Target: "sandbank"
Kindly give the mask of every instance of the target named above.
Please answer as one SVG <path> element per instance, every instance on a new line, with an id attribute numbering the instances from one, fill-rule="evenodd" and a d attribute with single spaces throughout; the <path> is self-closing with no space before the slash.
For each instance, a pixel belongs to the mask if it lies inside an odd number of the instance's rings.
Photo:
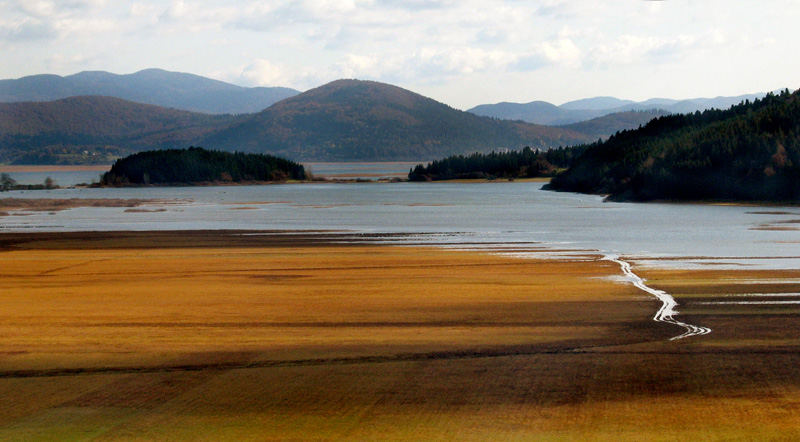
<path id="1" fill-rule="evenodd" d="M 145 205 L 160 205 L 177 204 L 185 202 L 177 200 L 149 199 L 115 198 L 104 198 L 100 199 L 82 198 L 10 198 L 0 198 L 0 213 L 5 213 L 7 216 L 9 211 L 19 211 L 23 212 L 40 211 L 58 211 L 80 207 L 112 207 L 133 208 Z"/>

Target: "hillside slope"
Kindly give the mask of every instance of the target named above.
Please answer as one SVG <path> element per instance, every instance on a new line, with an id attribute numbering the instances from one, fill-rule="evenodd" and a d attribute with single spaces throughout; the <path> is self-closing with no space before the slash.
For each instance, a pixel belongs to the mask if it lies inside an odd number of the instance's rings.
<path id="1" fill-rule="evenodd" d="M 235 117 L 201 114 L 136 103 L 110 97 L 88 96 L 68 98 L 51 102 L 0 103 L 0 162 L 23 164 L 64 163 L 99 163 L 108 162 L 115 157 L 143 149 L 167 147 L 183 147 L 206 134 L 232 123 Z"/>
<path id="2" fill-rule="evenodd" d="M 562 126 L 561 127 L 585 134 L 594 139 L 605 138 L 619 131 L 634 129 L 644 125 L 654 118 L 670 114 L 662 110 L 655 109 L 649 110 L 618 112 L 580 122 Z"/>
<path id="3" fill-rule="evenodd" d="M 259 112 L 276 102 L 300 93 L 295 90 L 281 87 L 267 88 L 261 87 L 247 88 L 191 74 L 172 72 L 156 69 L 149 69 L 126 75 L 119 75 L 101 71 L 88 71 L 64 77 L 53 75 L 39 75 L 7 80 L 0 80 L 0 102 L 51 101 L 76 96 L 94 95 L 115 97 L 136 102 L 206 113 L 219 114 L 231 113 L 235 114 Z"/>
<path id="4" fill-rule="evenodd" d="M 565 109 L 544 101 L 535 101 L 527 103 L 519 103 L 505 102 L 494 104 L 489 104 L 479 105 L 467 111 L 477 115 L 510 120 L 519 120 L 535 124 L 550 125 L 563 125 L 594 118 L 601 115 L 602 111 L 577 109 L 579 110 Z"/>
<path id="5" fill-rule="evenodd" d="M 636 111 L 646 111 L 661 110 L 667 113 L 687 113 L 715 108 L 724 109 L 746 100 L 753 100 L 764 96 L 765 94 L 760 93 L 730 97 L 698 98 L 682 100 L 655 98 L 639 102 L 618 99 L 611 97 L 595 97 L 568 102 L 558 106 L 542 101 L 536 101 L 529 103 L 500 103 L 479 105 L 467 111 L 479 115 L 496 118 L 516 119 L 532 123 L 564 126 L 616 113 Z M 610 135 L 615 132 L 609 132 L 602 136 Z M 627 129 L 638 127 L 633 125 Z"/>
<path id="6" fill-rule="evenodd" d="M 586 142 L 589 138 L 582 134 L 566 129 L 541 126 L 519 122 L 496 120 L 457 110 L 433 100 L 395 86 L 370 81 L 338 80 L 275 104 L 269 108 L 204 139 L 202 145 L 227 150 L 236 148 L 251 152 L 266 152 L 303 160 L 416 160 L 441 157 L 449 154 L 491 150 L 499 148 L 517 148 L 527 145 L 544 148 Z"/>
<path id="7" fill-rule="evenodd" d="M 616 200 L 743 200 L 800 201 L 800 91 L 791 93 L 787 90 L 777 95 L 771 94 L 754 102 L 744 102 L 725 111 L 711 110 L 701 113 L 660 117 L 640 129 L 619 133 L 606 141 L 590 145 L 569 170 L 552 180 L 550 189 L 605 194 Z"/>

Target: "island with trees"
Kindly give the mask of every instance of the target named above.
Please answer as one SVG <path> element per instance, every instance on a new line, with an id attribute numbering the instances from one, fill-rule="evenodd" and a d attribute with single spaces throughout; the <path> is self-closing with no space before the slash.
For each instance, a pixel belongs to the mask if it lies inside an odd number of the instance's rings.
<path id="1" fill-rule="evenodd" d="M 111 169 L 102 176 L 100 185 L 109 186 L 148 185 L 187 185 L 268 182 L 306 179 L 306 172 L 302 165 L 285 159 L 265 154 L 239 153 L 232 153 L 209 150 L 198 147 L 191 147 L 187 149 L 171 149 L 140 152 L 118 160 L 113 165 Z"/>

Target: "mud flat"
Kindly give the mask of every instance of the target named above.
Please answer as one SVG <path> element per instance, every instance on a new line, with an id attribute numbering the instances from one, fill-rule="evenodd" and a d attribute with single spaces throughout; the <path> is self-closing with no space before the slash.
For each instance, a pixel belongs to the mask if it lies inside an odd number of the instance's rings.
<path id="1" fill-rule="evenodd" d="M 670 342 L 681 327 L 651 320 L 661 303 L 629 283 L 613 282 L 621 273 L 618 263 L 600 260 L 529 260 L 480 253 L 416 247 L 377 246 L 332 232 L 137 232 L 0 235 L 0 396 L 13 399 L 0 402 L 0 439 L 413 439 L 707 439 L 800 438 L 800 349 L 794 309 L 754 313 L 743 306 L 717 306 L 692 302 L 726 294 L 730 288 L 776 276 L 788 293 L 800 291 L 790 284 L 800 273 L 649 271 L 632 267 L 650 286 L 676 297 L 680 321 L 712 327 L 714 333 Z M 784 322 L 758 332 L 778 317 Z"/>
<path id="2" fill-rule="evenodd" d="M 165 205 L 185 203 L 185 201 L 146 199 L 110 198 L 68 198 L 64 199 L 52 198 L 0 198 L 0 210 L 8 215 L 8 212 L 15 211 L 19 213 L 26 213 L 40 211 L 58 211 L 82 207 L 122 207 L 133 208 L 145 205 L 157 205 L 161 206 Z"/>

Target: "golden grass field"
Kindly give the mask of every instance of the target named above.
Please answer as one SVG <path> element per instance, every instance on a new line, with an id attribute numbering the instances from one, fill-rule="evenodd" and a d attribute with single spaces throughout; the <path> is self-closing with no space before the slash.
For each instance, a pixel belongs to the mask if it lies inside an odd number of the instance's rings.
<path id="1" fill-rule="evenodd" d="M 800 439 L 800 341 L 796 307 L 712 308 L 699 302 L 776 278 L 771 291 L 800 292 L 800 284 L 786 284 L 800 272 L 641 271 L 651 285 L 674 293 L 682 304 L 680 320 L 712 327 L 712 334 L 676 342 L 667 341 L 681 330 L 650 320 L 659 304 L 632 286 L 613 281 L 621 269 L 612 262 L 527 260 L 441 249 L 333 243 L 334 234 L 248 235 L 232 232 L 147 232 L 137 233 L 0 234 L 0 440 L 323 440 L 543 440 Z"/>

